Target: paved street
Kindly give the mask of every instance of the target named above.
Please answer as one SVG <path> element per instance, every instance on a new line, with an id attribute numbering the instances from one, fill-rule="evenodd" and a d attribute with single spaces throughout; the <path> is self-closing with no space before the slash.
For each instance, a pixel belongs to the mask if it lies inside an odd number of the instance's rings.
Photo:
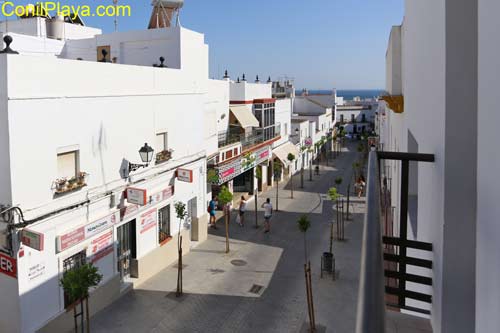
<path id="1" fill-rule="evenodd" d="M 294 177 L 294 200 L 290 199 L 290 184 L 280 184 L 279 201 L 280 211 L 273 216 L 271 234 L 263 233 L 263 212 L 259 209 L 259 229 L 254 228 L 254 202 L 249 202 L 246 225 L 243 229 L 231 220 L 231 250 L 229 254 L 224 253 L 225 248 L 224 229 L 220 220 L 219 229 L 211 232 L 207 241 L 199 245 L 184 257 L 184 297 L 175 298 L 176 266 L 169 267 L 95 316 L 92 323 L 92 332 L 305 332 L 308 320 L 304 276 L 304 241 L 296 222 L 300 214 L 310 214 L 311 227 L 307 235 L 308 253 L 313 270 L 313 287 L 316 322 L 320 332 L 354 332 L 355 324 L 364 202 L 356 198 L 352 206 L 352 221 L 347 222 L 345 228 L 346 242 L 333 242 L 338 276 L 336 282 L 329 276 L 320 277 L 320 261 L 322 253 L 328 250 L 330 223 L 333 213 L 331 208 L 332 204 L 324 195 L 336 177 L 342 176 L 345 183 L 351 176 L 352 164 L 358 156 L 354 144 L 350 144 L 341 158 L 336 160 L 333 167 L 322 166 L 320 175 L 310 182 L 308 172 L 304 176 L 305 189 L 300 189 L 300 175 Z M 274 206 L 276 192 L 274 188 L 259 197 L 259 207 L 266 197 L 270 197 Z M 391 321 L 390 327 L 394 331 L 409 332 Z M 340 185 L 344 194 L 346 183 Z"/>

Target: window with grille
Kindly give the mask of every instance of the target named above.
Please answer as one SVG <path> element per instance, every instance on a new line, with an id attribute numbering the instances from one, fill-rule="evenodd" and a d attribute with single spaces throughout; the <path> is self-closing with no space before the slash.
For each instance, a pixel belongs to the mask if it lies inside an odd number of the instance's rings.
<path id="1" fill-rule="evenodd" d="M 159 243 L 161 243 L 168 239 L 171 235 L 170 226 L 170 205 L 168 205 L 158 210 L 158 214 L 159 228 L 158 227 L 159 233 Z"/>

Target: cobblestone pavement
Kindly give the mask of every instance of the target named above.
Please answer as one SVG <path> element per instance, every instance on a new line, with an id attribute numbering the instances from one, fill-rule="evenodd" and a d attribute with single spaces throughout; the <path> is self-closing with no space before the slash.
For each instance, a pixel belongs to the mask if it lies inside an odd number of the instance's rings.
<path id="1" fill-rule="evenodd" d="M 279 211 L 273 215 L 271 233 L 263 233 L 263 212 L 258 208 L 259 228 L 254 228 L 254 204 L 250 201 L 248 208 L 246 226 L 241 228 L 231 221 L 230 234 L 230 254 L 225 254 L 224 227 L 210 232 L 209 239 L 195 248 L 184 257 L 184 297 L 175 298 L 176 270 L 174 266 L 167 268 L 96 315 L 92 321 L 92 332 L 305 332 L 308 323 L 304 273 L 304 241 L 295 221 L 303 214 L 309 214 L 311 227 L 307 234 L 308 255 L 311 262 L 314 302 L 318 332 L 354 332 L 361 247 L 363 200 L 355 199 L 351 206 L 352 220 L 346 222 L 345 229 L 346 242 L 335 241 L 333 247 L 338 275 L 335 281 L 329 276 L 320 277 L 321 254 L 329 248 L 330 222 L 333 216 L 332 204 L 324 194 L 334 183 L 334 179 L 340 175 L 345 181 L 340 187 L 345 195 L 346 184 L 351 178 L 352 163 L 360 156 L 355 150 L 356 146 L 353 142 L 345 150 L 341 157 L 334 161 L 334 166 L 322 165 L 320 175 L 314 175 L 313 182 L 309 181 L 309 172 L 304 173 L 304 188 L 300 189 L 300 174 L 294 177 L 294 199 L 290 198 L 290 184 L 280 184 L 279 195 Z M 274 188 L 259 196 L 259 206 L 268 197 L 275 203 L 276 190 Z"/>

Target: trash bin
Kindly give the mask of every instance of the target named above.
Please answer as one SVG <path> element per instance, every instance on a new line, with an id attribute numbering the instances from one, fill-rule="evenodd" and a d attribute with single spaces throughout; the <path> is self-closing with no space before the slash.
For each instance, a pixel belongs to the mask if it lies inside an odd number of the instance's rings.
<path id="1" fill-rule="evenodd" d="M 324 252 L 323 255 L 323 270 L 331 273 L 333 270 L 333 253 L 328 252 Z"/>

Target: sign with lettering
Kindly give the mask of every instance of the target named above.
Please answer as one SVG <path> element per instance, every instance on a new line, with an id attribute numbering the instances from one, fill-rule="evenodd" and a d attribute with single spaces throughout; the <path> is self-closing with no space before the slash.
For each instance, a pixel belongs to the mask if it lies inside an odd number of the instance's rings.
<path id="1" fill-rule="evenodd" d="M 44 235 L 40 233 L 26 229 L 21 230 L 21 242 L 25 245 L 29 247 L 39 251 L 43 251 L 44 245 Z"/>
<path id="2" fill-rule="evenodd" d="M 28 268 L 28 278 L 29 282 L 33 282 L 45 274 L 46 268 L 44 263 L 42 262 L 40 262 Z"/>
<path id="3" fill-rule="evenodd" d="M 147 204 L 147 192 L 145 189 L 131 188 L 127 188 L 126 192 L 127 198 L 127 202 L 129 203 L 138 205 L 143 206 Z"/>
<path id="4" fill-rule="evenodd" d="M 85 226 L 84 228 L 83 226 L 68 233 L 58 237 L 57 240 L 57 244 L 58 252 L 60 252 L 65 250 L 85 240 Z"/>
<path id="5" fill-rule="evenodd" d="M 78 228 L 67 233 L 57 237 L 57 248 L 58 252 L 63 251 L 87 239 L 97 235 L 102 232 L 106 230 L 111 228 L 117 221 L 117 214 L 116 212 L 106 217 L 86 225 Z"/>
<path id="6" fill-rule="evenodd" d="M 113 245 L 113 231 L 112 229 L 91 241 L 91 243 L 88 250 L 88 256 L 92 256 Z"/>
<path id="7" fill-rule="evenodd" d="M 157 209 L 155 208 L 141 215 L 140 224 L 140 233 L 142 234 L 155 227 L 156 227 L 157 223 Z"/>
<path id="8" fill-rule="evenodd" d="M 10 257 L 2 253 L 0 253 L 0 272 L 14 278 L 17 278 L 17 263 L 16 259 Z"/>
<path id="9" fill-rule="evenodd" d="M 304 141 L 305 146 L 309 148 L 310 147 L 313 145 L 313 141 L 311 137 L 307 137 Z"/>
<path id="10" fill-rule="evenodd" d="M 177 177 L 179 181 L 191 183 L 193 182 L 193 172 L 192 170 L 179 168 L 178 170 L 177 168 Z"/>

